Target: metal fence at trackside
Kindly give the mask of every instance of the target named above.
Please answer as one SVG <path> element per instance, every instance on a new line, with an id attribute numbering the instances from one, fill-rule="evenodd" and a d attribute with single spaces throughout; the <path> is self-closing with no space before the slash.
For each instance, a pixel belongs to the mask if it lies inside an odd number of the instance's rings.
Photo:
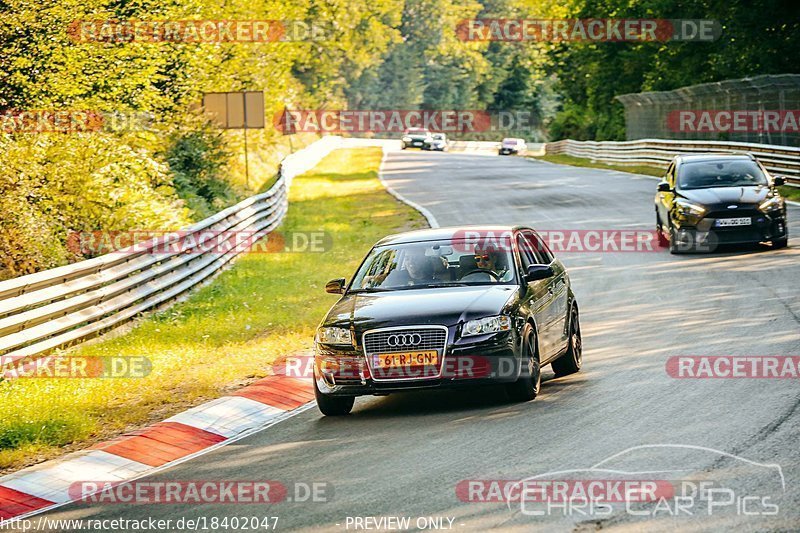
<path id="1" fill-rule="evenodd" d="M 730 142 L 698 141 L 681 141 L 658 139 L 640 139 L 642 140 L 620 142 L 608 141 L 601 142 L 565 140 L 545 144 L 545 154 L 564 154 L 619 165 L 648 165 L 666 168 L 674 156 L 681 154 L 704 153 L 750 153 L 757 157 L 772 174 L 785 176 L 790 183 L 800 185 L 800 148 L 773 145 Z"/>
<path id="2" fill-rule="evenodd" d="M 130 320 L 140 313 L 164 305 L 220 271 L 240 250 L 233 245 L 230 253 L 203 252 L 185 253 L 192 249 L 203 250 L 203 239 L 223 234 L 233 241 L 237 233 L 248 232 L 254 239 L 267 234 L 280 225 L 288 208 L 288 190 L 293 178 L 311 169 L 326 155 L 341 144 L 341 138 L 332 136 L 323 138 L 309 146 L 286 157 L 281 164 L 279 179 L 267 192 L 253 196 L 175 234 L 174 252 L 162 252 L 164 240 L 157 239 L 137 244 L 132 253 L 112 253 L 72 264 L 0 282 L 0 366 L 26 361 L 56 348 L 74 344 L 98 335 Z"/>
<path id="3" fill-rule="evenodd" d="M 626 140 L 650 138 L 685 140 L 711 140 L 769 144 L 787 146 L 800 146 L 800 130 L 796 120 L 800 113 L 800 74 L 782 74 L 778 75 L 767 75 L 688 86 L 669 91 L 647 92 L 621 95 L 616 98 L 625 106 Z M 770 114 L 775 122 L 770 123 Z"/>

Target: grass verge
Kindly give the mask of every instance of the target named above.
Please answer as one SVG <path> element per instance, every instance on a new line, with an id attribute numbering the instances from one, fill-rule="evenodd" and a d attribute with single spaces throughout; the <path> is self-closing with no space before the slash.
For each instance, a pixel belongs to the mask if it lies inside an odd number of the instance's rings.
<path id="1" fill-rule="evenodd" d="M 350 276 L 365 253 L 377 240 L 387 234 L 427 226 L 420 214 L 389 196 L 376 177 L 382 154 L 380 148 L 337 149 L 310 172 L 295 179 L 291 188 L 289 212 L 280 232 L 326 231 L 332 239 L 332 248 L 325 253 L 251 253 L 238 257 L 233 267 L 183 302 L 142 320 L 130 333 L 69 351 L 70 356 L 147 356 L 154 367 L 150 376 L 140 379 L 19 379 L 0 383 L 0 471 L 10 471 L 165 418 L 267 374 L 269 363 L 279 356 L 304 352 L 311 347 L 315 327 L 337 296 L 324 293 L 325 282 L 338 276 Z"/>
<path id="2" fill-rule="evenodd" d="M 657 167 L 643 165 L 631 166 L 623 166 L 608 164 L 600 162 L 592 162 L 590 159 L 558 154 L 560 155 L 548 155 L 533 157 L 536 159 L 550 162 L 558 164 L 589 168 L 597 168 L 660 177 L 664 175 L 664 170 Z M 800 187 L 786 185 L 778 188 L 782 196 L 789 200 L 796 201 L 800 201 Z"/>
<path id="3" fill-rule="evenodd" d="M 589 168 L 596 168 L 661 177 L 664 175 L 664 170 L 657 167 L 643 165 L 629 166 L 625 166 L 613 165 L 600 162 L 594 162 L 589 159 L 566 155 L 559 154 L 557 155 L 546 155 L 533 157 L 534 159 L 546 161 L 558 164 Z"/>

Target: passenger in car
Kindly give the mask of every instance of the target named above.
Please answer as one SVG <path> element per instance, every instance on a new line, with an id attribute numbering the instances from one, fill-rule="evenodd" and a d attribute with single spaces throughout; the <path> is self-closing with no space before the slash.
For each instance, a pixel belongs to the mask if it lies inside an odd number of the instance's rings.
<path id="1" fill-rule="evenodd" d="M 434 266 L 432 262 L 433 258 L 439 260 L 439 258 L 432 257 L 426 257 L 424 249 L 419 248 L 406 251 L 403 264 L 405 268 L 393 270 L 385 279 L 381 286 L 409 286 L 430 284 L 435 281 L 434 276 Z"/>

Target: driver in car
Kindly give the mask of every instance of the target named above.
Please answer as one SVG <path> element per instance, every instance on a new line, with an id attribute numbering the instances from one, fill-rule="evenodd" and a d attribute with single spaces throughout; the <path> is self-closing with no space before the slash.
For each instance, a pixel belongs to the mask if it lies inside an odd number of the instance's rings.
<path id="1" fill-rule="evenodd" d="M 500 265 L 501 261 L 499 257 L 499 253 L 494 249 L 490 247 L 483 249 L 476 246 L 474 253 L 475 260 L 478 270 L 474 273 L 479 274 L 481 270 L 489 272 L 484 273 L 494 281 L 499 281 L 504 282 L 512 279 L 512 273 L 507 265 Z M 493 275 L 488 274 L 490 271 Z"/>
<path id="2" fill-rule="evenodd" d="M 407 250 L 403 261 L 404 269 L 394 268 L 388 275 L 380 276 L 376 276 L 379 285 L 386 287 L 425 285 L 434 282 L 434 268 L 430 258 L 426 256 L 424 247 Z"/>

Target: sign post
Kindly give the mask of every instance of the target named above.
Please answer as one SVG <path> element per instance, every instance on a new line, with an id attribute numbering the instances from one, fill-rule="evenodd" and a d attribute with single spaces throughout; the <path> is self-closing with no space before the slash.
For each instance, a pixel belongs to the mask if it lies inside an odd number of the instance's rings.
<path id="1" fill-rule="evenodd" d="M 222 129 L 243 129 L 246 175 L 246 185 L 249 189 L 249 162 L 247 129 L 263 129 L 265 125 L 264 94 L 260 90 L 239 92 L 207 93 L 203 96 L 203 107 L 207 115 Z"/>

